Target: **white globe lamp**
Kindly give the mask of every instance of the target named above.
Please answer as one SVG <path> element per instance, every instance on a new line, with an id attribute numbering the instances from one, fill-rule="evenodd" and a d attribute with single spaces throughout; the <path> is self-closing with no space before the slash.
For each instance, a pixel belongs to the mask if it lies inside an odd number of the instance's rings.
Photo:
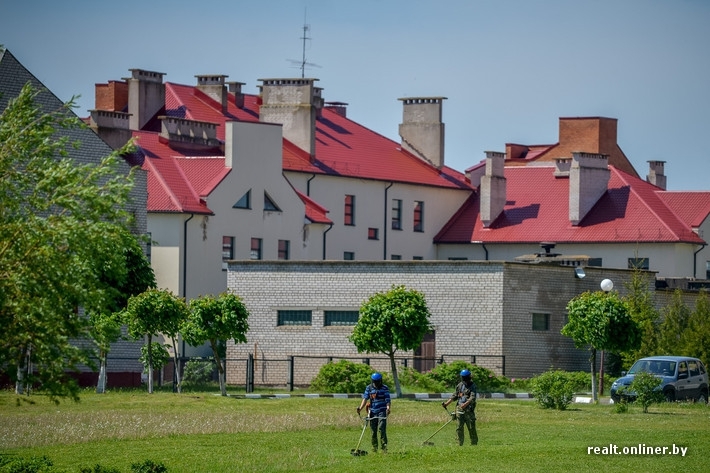
<path id="1" fill-rule="evenodd" d="M 614 285 L 613 282 L 609 279 L 606 279 L 602 280 L 600 285 L 602 290 L 605 292 L 608 292 L 612 290 Z"/>

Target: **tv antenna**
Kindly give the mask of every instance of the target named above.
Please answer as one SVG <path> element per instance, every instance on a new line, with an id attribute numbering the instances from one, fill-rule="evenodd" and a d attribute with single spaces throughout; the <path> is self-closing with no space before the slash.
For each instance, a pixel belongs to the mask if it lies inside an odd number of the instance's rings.
<path id="1" fill-rule="evenodd" d="M 300 39 L 302 40 L 302 59 L 299 61 L 290 59 L 288 60 L 297 67 L 301 69 L 301 78 L 305 78 L 305 71 L 306 67 L 322 67 L 318 65 L 306 61 L 306 51 L 307 41 L 312 39 L 308 35 L 311 26 L 306 23 L 306 14 L 304 13 L 303 35 Z"/>

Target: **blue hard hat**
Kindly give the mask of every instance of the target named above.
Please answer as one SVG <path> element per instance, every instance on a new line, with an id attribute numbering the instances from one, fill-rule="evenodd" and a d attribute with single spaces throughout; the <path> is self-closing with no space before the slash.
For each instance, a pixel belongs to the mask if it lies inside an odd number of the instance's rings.
<path id="1" fill-rule="evenodd" d="M 461 371 L 460 374 L 461 377 L 468 377 L 472 374 L 471 373 L 468 369 L 465 369 Z"/>
<path id="2" fill-rule="evenodd" d="M 377 373 L 373 373 L 371 376 L 372 381 L 378 381 L 382 380 L 382 376 L 381 374 L 376 372 Z"/>

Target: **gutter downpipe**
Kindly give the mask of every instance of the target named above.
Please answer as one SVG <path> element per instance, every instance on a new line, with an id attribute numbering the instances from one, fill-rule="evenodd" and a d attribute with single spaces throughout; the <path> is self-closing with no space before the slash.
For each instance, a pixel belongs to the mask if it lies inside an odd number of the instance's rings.
<path id="1" fill-rule="evenodd" d="M 306 195 L 310 197 L 310 184 L 311 182 L 316 176 L 314 173 L 307 181 Z"/>
<path id="2" fill-rule="evenodd" d="M 383 260 L 386 261 L 387 259 L 387 219 L 388 197 L 388 190 L 393 186 L 393 182 L 390 182 L 388 186 L 385 188 L 384 197 L 384 215 L 383 238 Z"/>
<path id="3" fill-rule="evenodd" d="M 487 247 L 486 247 L 484 242 L 480 241 L 472 241 L 472 243 L 476 244 L 480 244 L 485 253 L 485 261 L 488 261 L 489 259 L 489 255 Z"/>
<path id="4" fill-rule="evenodd" d="M 332 228 L 333 224 L 331 223 L 328 228 L 324 231 L 323 235 L 322 256 L 322 260 L 326 260 L 326 235 Z"/>
<path id="5" fill-rule="evenodd" d="M 705 244 L 703 244 L 698 250 L 694 252 L 693 265 L 693 275 L 694 279 L 696 277 L 697 265 L 697 254 L 704 249 L 707 245 Z"/>
<path id="6" fill-rule="evenodd" d="M 189 221 L 193 218 L 195 214 L 191 213 L 190 217 L 184 221 L 183 238 L 184 245 L 183 254 L 183 296 L 186 301 L 187 274 L 187 225 Z M 179 361 L 185 354 L 185 343 L 184 338 L 181 342 L 182 348 L 180 356 L 178 357 Z M 177 380 L 175 370 L 173 376 L 173 391 L 176 392 L 176 384 Z"/>

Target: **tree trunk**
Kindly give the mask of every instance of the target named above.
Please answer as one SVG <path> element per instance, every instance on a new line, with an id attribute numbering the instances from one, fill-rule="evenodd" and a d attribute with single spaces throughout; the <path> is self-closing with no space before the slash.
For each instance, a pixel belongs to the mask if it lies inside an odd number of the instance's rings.
<path id="1" fill-rule="evenodd" d="M 17 369 L 17 374 L 15 386 L 15 394 L 20 395 L 24 394 L 23 382 L 24 384 L 24 366 L 21 365 L 23 364 L 18 364 Z"/>
<path id="2" fill-rule="evenodd" d="M 148 393 L 151 394 L 153 393 L 153 378 L 152 355 L 152 335 L 148 333 Z"/>
<path id="3" fill-rule="evenodd" d="M 401 392 L 401 388 L 398 376 L 395 358 L 394 356 L 394 352 L 390 352 L 388 355 L 390 359 L 392 375 L 393 375 L 395 386 L 395 390 L 397 398 L 401 398 L 402 393 Z"/>
<path id="4" fill-rule="evenodd" d="M 177 392 L 181 394 L 181 387 L 180 368 L 178 358 L 178 353 L 176 348 L 175 337 L 172 337 L 172 343 L 174 358 L 174 367 L 177 385 Z"/>
<path id="5" fill-rule="evenodd" d="M 107 382 L 106 375 L 106 359 L 107 355 L 105 351 L 101 350 L 100 353 L 100 370 L 96 390 L 96 394 L 101 394 L 105 393 L 106 383 Z"/>
<path id="6" fill-rule="evenodd" d="M 224 368 L 222 364 L 222 361 L 219 356 L 216 343 L 216 340 L 211 339 L 210 343 L 217 366 L 219 383 L 220 387 L 220 391 L 222 396 L 227 396 L 226 389 L 226 385 Z"/>
<path id="7" fill-rule="evenodd" d="M 596 349 L 592 347 L 591 352 L 591 364 L 592 378 L 591 382 L 592 388 L 592 399 L 594 403 L 597 403 L 598 398 L 597 391 L 597 380 L 596 357 Z"/>

